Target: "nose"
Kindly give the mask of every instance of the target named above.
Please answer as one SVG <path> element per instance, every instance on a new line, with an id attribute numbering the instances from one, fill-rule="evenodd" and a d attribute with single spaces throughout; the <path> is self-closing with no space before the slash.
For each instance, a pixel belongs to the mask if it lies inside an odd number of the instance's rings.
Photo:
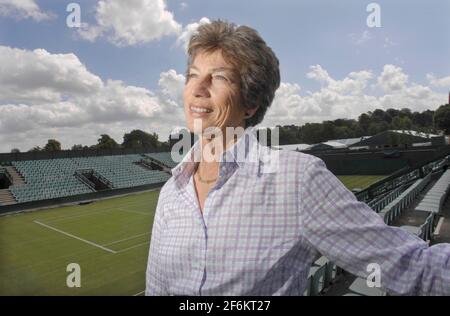
<path id="1" fill-rule="evenodd" d="M 199 79 L 195 81 L 192 92 L 194 97 L 208 97 L 210 96 L 209 89 L 210 81 L 208 77 L 202 77 L 204 78 L 199 78 Z"/>

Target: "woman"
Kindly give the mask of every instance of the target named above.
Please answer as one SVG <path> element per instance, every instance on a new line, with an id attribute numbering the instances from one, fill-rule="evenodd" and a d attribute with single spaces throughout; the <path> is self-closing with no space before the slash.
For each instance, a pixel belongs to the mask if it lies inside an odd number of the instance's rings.
<path id="1" fill-rule="evenodd" d="M 387 291 L 397 294 L 450 294 L 450 246 L 444 243 L 429 248 L 424 241 L 398 228 L 388 226 L 365 204 L 357 200 L 325 166 L 322 160 L 311 155 L 288 151 L 276 151 L 259 145 L 252 127 L 262 121 L 280 83 L 278 59 L 254 29 L 221 21 L 199 26 L 198 33 L 191 38 L 188 51 L 189 56 L 184 95 L 185 116 L 188 128 L 199 135 L 199 140 L 180 163 L 172 170 L 173 176 L 161 189 L 153 226 L 147 272 L 146 295 L 302 295 L 305 289 L 309 268 L 319 253 L 327 257 L 351 273 L 366 277 L 368 264 L 377 263 L 381 268 L 381 284 Z M 227 128 L 246 128 L 239 137 L 225 137 Z"/>

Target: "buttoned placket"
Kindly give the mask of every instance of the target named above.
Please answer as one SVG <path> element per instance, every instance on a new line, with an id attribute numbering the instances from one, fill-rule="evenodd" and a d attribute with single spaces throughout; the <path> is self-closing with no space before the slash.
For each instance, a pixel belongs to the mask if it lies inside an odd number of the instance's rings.
<path id="1" fill-rule="evenodd" d="M 230 164 L 226 163 L 220 163 L 218 180 L 215 185 L 211 188 L 206 197 L 202 214 L 197 196 L 196 195 L 194 180 L 192 174 L 188 184 L 189 188 L 188 192 L 189 198 L 194 206 L 195 210 L 194 212 L 198 222 L 201 223 L 203 231 L 203 242 L 199 246 L 199 261 L 198 271 L 200 280 L 200 271 L 201 273 L 201 279 L 199 289 L 199 295 L 202 295 L 202 288 L 206 281 L 207 273 L 207 264 L 208 238 L 208 220 L 211 210 L 210 204 L 214 202 L 214 196 L 219 188 L 227 181 L 231 168 Z"/>
<path id="2" fill-rule="evenodd" d="M 199 263 L 196 266 L 199 281 L 198 294 L 202 296 L 202 288 L 206 282 L 207 272 L 206 267 L 207 269 L 208 233 L 208 219 L 212 210 L 210 204 L 214 205 L 214 197 L 219 189 L 222 187 L 231 175 L 237 165 L 238 165 L 232 156 L 226 156 L 227 159 L 221 161 L 219 167 L 219 175 L 216 183 L 209 191 L 205 199 L 203 215 L 200 207 L 194 184 L 194 173 L 191 174 L 187 180 L 187 185 L 182 189 L 182 193 L 190 203 L 194 210 L 193 215 L 198 223 L 201 227 L 203 232 L 203 242 L 199 244 L 197 249 L 198 251 L 197 260 L 194 260 Z M 188 175 L 184 174 L 185 177 Z"/>

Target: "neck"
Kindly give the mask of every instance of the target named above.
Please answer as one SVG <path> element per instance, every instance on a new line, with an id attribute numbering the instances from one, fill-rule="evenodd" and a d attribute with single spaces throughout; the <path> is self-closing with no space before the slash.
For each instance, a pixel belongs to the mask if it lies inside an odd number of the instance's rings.
<path id="1" fill-rule="evenodd" d="M 229 137 L 231 139 L 226 139 L 227 137 L 216 137 L 202 136 L 200 141 L 201 143 L 200 151 L 201 149 L 200 161 L 198 165 L 197 171 L 201 173 L 201 177 L 206 179 L 210 179 L 217 178 L 220 159 L 221 155 L 232 146 L 236 143 L 238 137 Z"/>

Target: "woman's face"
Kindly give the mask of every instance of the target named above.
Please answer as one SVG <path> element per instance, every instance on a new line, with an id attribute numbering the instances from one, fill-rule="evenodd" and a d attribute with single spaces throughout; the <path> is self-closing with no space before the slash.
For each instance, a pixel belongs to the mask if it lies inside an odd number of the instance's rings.
<path id="1" fill-rule="evenodd" d="M 184 106 L 187 125 L 191 132 L 200 132 L 194 129 L 194 120 L 198 120 L 196 124 L 201 122 L 202 132 L 209 127 L 218 127 L 224 134 L 226 127 L 236 127 L 240 126 L 244 127 L 245 121 L 245 110 L 240 103 L 239 78 L 238 72 L 232 65 L 225 61 L 220 50 L 209 53 L 198 53 L 188 71 L 187 79 L 184 90 Z"/>

